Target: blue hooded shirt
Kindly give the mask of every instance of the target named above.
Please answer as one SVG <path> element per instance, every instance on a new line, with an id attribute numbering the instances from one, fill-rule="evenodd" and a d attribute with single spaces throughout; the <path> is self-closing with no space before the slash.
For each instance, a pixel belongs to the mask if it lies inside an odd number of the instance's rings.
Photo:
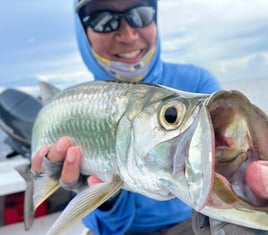
<path id="1" fill-rule="evenodd" d="M 156 231 L 163 228 L 167 228 L 186 220 L 191 217 L 192 209 L 184 203 L 178 199 L 173 199 L 166 201 L 157 201 L 139 194 L 122 190 L 114 204 L 110 210 L 103 210 L 97 209 L 88 215 L 83 219 L 83 223 L 92 231 L 97 235 L 121 235 L 127 232 L 149 232 Z M 190 92 L 201 93 L 211 93 L 221 88 L 218 81 L 207 71 L 199 67 L 192 65 L 176 64 L 163 62 L 160 58 L 160 41 L 158 36 L 156 50 L 151 67 L 147 75 L 140 81 L 145 82 L 163 85 Z M 113 79 L 98 63 L 92 54 L 91 49 L 83 28 L 79 20 L 77 15 L 75 15 L 75 25 L 77 40 L 80 52 L 84 62 L 87 67 L 93 74 L 95 80 L 109 80 Z"/>

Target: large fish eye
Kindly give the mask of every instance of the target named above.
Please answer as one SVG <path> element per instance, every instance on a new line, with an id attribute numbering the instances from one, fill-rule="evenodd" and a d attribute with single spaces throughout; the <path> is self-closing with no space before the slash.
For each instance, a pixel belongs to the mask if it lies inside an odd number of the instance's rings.
<path id="1" fill-rule="evenodd" d="M 184 104 L 180 102 L 176 101 L 178 102 L 173 101 L 164 105 L 163 106 L 161 109 L 159 119 L 162 126 L 167 130 L 172 130 L 177 128 L 181 123 L 184 117 L 185 111 L 186 113 L 186 108 Z"/>

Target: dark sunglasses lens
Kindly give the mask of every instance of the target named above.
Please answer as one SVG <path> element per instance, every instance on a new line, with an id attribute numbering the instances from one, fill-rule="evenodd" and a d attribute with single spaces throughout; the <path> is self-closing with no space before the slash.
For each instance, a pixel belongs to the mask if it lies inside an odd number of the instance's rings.
<path id="1" fill-rule="evenodd" d="M 119 23 L 120 20 L 118 16 L 113 14 L 113 13 L 106 11 L 102 11 L 104 12 L 97 12 L 89 16 L 86 23 L 89 26 L 96 32 L 110 32 L 114 31 L 118 29 Z"/>
<path id="2" fill-rule="evenodd" d="M 125 15 L 126 18 L 128 22 L 132 27 L 137 28 L 145 27 L 146 26 L 153 22 L 154 18 L 155 11 L 154 8 L 147 6 L 142 6 L 140 7 L 134 8 L 128 11 Z"/>
<path id="3" fill-rule="evenodd" d="M 83 17 L 83 21 L 86 25 L 90 27 L 96 32 L 104 33 L 108 32 L 112 32 L 118 29 L 119 27 L 121 18 L 124 17 L 127 21 L 130 26 L 135 28 L 139 28 L 144 27 L 148 25 L 153 22 L 155 13 L 155 9 L 149 6 L 141 6 L 139 7 L 133 8 L 123 13 L 112 12 L 108 11 L 101 11 L 93 13 L 89 16 Z"/>

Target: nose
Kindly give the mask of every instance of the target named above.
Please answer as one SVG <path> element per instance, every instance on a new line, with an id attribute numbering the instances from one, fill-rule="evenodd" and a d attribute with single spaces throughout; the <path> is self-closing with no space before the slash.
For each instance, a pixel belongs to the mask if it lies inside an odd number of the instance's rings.
<path id="1" fill-rule="evenodd" d="M 116 40 L 120 42 L 131 42 L 137 39 L 138 38 L 138 34 L 137 29 L 130 26 L 125 19 L 121 19 L 120 26 L 116 32 Z"/>

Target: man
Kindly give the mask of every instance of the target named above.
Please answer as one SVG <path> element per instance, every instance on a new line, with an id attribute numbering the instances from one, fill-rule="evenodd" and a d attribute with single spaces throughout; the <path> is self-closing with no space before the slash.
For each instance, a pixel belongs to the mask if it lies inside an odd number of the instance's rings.
<path id="1" fill-rule="evenodd" d="M 89 70 L 93 73 L 95 80 L 103 80 L 114 79 L 126 81 L 139 81 L 160 84 L 191 92 L 210 93 L 220 89 L 220 85 L 212 75 L 204 69 L 190 65 L 173 64 L 160 61 L 160 40 L 157 30 L 157 0 L 75 0 L 77 14 L 75 19 L 77 39 L 80 51 L 84 61 Z M 122 190 L 116 197 L 105 203 L 99 208 L 83 219 L 84 224 L 91 230 L 88 234 L 176 234 L 193 235 L 191 220 L 192 209 L 178 199 L 174 199 L 162 202 L 154 200 L 138 194 Z M 46 154 L 49 161 L 64 161 L 61 179 L 65 188 L 74 189 L 79 185 L 80 174 L 79 169 L 81 158 L 81 152 L 78 146 L 72 146 L 71 140 L 67 137 L 62 137 L 55 145 L 42 147 L 33 159 L 32 171 L 40 172 L 43 158 Z M 195 234 L 209 234 L 209 226 L 205 229 L 200 229 L 205 223 L 195 223 Z M 88 180 L 89 186 L 101 181 L 94 176 L 90 176 Z M 217 228 L 218 224 L 212 225 Z"/>

